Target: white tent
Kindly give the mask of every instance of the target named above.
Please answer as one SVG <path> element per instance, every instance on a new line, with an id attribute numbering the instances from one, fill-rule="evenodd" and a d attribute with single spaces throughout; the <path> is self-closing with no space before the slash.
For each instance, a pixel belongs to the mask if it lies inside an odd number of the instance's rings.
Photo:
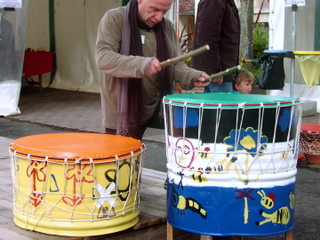
<path id="1" fill-rule="evenodd" d="M 99 92 L 99 86 L 100 74 L 96 66 L 94 52 L 98 24 L 104 14 L 109 9 L 122 6 L 123 0 L 54 0 L 55 22 L 56 59 L 57 65 L 55 79 L 50 87 L 62 89 L 91 92 Z M 49 1 L 39 0 L 29 0 L 27 29 L 26 48 L 36 49 L 42 47 L 49 50 Z M 169 19 L 174 19 L 175 3 L 168 15 Z M 51 75 L 47 73 L 44 77 L 44 85 L 47 86 Z"/>
<path id="2" fill-rule="evenodd" d="M 94 52 L 98 24 L 105 12 L 109 9 L 121 6 L 122 0 L 70 0 L 66 1 L 60 0 L 54 0 L 54 7 L 55 41 L 56 46 L 55 50 L 56 60 L 56 75 L 51 87 L 61 89 L 90 92 L 99 92 L 99 81 L 100 77 L 99 72 L 96 66 Z M 26 48 L 36 49 L 43 47 L 48 50 L 50 49 L 49 28 L 49 1 L 39 0 L 29 0 L 26 44 Z M 44 74 L 44 86 L 49 85 L 50 74 Z"/>
<path id="3" fill-rule="evenodd" d="M 269 27 L 271 32 L 269 35 L 269 45 L 270 49 L 282 50 L 281 49 L 300 51 L 315 51 L 316 41 L 320 41 L 316 36 L 320 30 L 320 26 L 317 21 L 316 14 L 320 7 L 319 1 L 313 0 L 303 0 L 295 1 L 298 5 L 298 10 L 295 14 L 295 22 L 293 22 L 293 14 L 291 8 L 292 1 L 286 0 L 286 7 L 283 1 L 274 0 L 270 0 L 270 5 Z M 290 59 L 285 58 L 284 60 L 286 76 L 285 86 L 283 90 L 272 90 L 267 93 L 273 95 L 290 96 L 293 89 L 293 96 L 301 98 L 303 100 L 310 100 L 317 103 L 317 112 L 320 112 L 320 85 L 315 85 L 311 87 L 308 87 L 301 72 L 299 61 L 295 60 L 294 66 L 292 67 Z M 291 73 L 294 77 L 293 81 L 294 83 L 293 88 L 290 81 Z M 292 46 L 292 42 L 293 33 L 295 36 L 295 46 Z M 291 72 L 293 68 L 293 75 Z M 293 26 L 295 30 L 293 31 Z"/>

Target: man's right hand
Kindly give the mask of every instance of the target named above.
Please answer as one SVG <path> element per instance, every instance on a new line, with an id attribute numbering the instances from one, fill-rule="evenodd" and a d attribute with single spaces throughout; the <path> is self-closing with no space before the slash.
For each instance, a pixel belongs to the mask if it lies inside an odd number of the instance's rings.
<path id="1" fill-rule="evenodd" d="M 153 58 L 151 61 L 149 69 L 147 75 L 148 77 L 156 73 L 161 71 L 162 68 L 161 68 L 159 60 L 157 58 Z"/>

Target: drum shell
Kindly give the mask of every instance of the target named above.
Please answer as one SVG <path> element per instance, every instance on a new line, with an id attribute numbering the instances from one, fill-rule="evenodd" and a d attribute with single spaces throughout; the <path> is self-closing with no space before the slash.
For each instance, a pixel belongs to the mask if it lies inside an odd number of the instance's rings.
<path id="1" fill-rule="evenodd" d="M 219 236 L 239 235 L 244 236 L 262 236 L 278 234 L 292 230 L 294 222 L 294 204 L 298 133 L 301 114 L 299 104 L 276 104 L 272 107 L 267 107 L 261 102 L 255 102 L 260 106 L 252 108 L 244 106 L 234 94 L 236 101 L 229 100 L 225 108 L 223 100 L 219 103 L 217 99 L 225 96 L 221 93 L 204 96 L 204 100 L 215 99 L 202 102 L 201 95 L 190 95 L 186 94 L 182 97 L 174 95 L 164 99 L 165 116 L 168 178 L 167 187 L 167 220 L 173 226 L 184 230 L 204 235 Z M 230 107 L 233 103 L 238 104 L 237 108 Z"/>
<path id="2" fill-rule="evenodd" d="M 238 187 L 212 186 L 183 186 L 183 188 L 174 182 L 168 182 L 167 187 L 167 221 L 173 226 L 186 231 L 197 233 L 202 235 L 219 236 L 228 236 L 232 235 L 247 236 L 265 236 L 284 233 L 292 229 L 294 225 L 294 218 L 295 170 L 288 174 L 288 180 L 285 185 L 278 185 L 274 177 L 270 176 L 274 185 L 275 186 L 263 187 L 258 186 L 254 187 L 248 186 Z M 268 196 L 272 195 L 276 196 L 272 209 L 267 209 L 262 201 L 267 201 L 257 193 L 262 191 Z M 232 178 L 217 176 L 216 181 L 228 181 L 230 184 L 236 182 Z M 172 172 L 168 177 L 172 180 Z M 212 179 L 207 180 L 212 182 Z"/>
<path id="3" fill-rule="evenodd" d="M 140 200 L 139 190 L 140 184 L 143 144 L 141 151 L 137 154 L 123 158 L 115 159 L 65 159 L 49 158 L 37 155 L 27 155 L 23 157 L 24 153 L 12 151 L 15 147 L 15 141 L 11 149 L 12 157 L 12 171 L 14 194 L 13 207 L 14 221 L 19 227 L 49 234 L 68 236 L 91 236 L 112 233 L 132 227 L 138 222 L 140 210 L 139 208 Z M 75 143 L 80 135 L 75 134 L 73 139 Z M 28 153 L 34 151 L 28 147 L 24 147 Z M 61 144 L 69 144 L 62 140 Z M 49 133 L 45 138 L 51 138 Z M 29 136 L 31 140 L 34 136 Z M 99 141 L 99 137 L 95 140 Z"/>

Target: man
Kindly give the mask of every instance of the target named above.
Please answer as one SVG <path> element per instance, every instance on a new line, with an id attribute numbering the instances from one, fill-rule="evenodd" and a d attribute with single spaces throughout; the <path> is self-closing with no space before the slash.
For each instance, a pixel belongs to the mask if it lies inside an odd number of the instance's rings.
<path id="1" fill-rule="evenodd" d="M 108 134 L 117 134 L 142 139 L 143 133 L 155 118 L 158 119 L 161 114 L 161 100 L 164 95 L 172 93 L 173 80 L 179 82 L 185 90 L 195 87 L 206 87 L 209 83 L 204 81 L 208 74 L 188 67 L 183 61 L 161 69 L 160 62 L 182 54 L 178 40 L 172 24 L 163 16 L 171 8 L 172 0 L 131 0 L 127 6 L 109 10 L 100 21 L 96 46 L 96 59 L 98 67 L 102 73 L 101 90 L 101 100 L 103 124 Z"/>
<path id="2" fill-rule="evenodd" d="M 210 45 L 210 50 L 201 55 L 193 57 L 192 62 L 192 67 L 204 71 L 210 75 L 217 73 L 231 67 L 238 65 L 240 37 L 240 21 L 237 8 L 235 4 L 234 0 L 200 0 L 198 7 L 197 17 L 196 21 L 193 47 L 194 49 L 206 44 Z M 214 80 L 209 86 L 205 88 L 205 92 L 232 92 L 236 73 L 233 73 L 222 78 Z"/>

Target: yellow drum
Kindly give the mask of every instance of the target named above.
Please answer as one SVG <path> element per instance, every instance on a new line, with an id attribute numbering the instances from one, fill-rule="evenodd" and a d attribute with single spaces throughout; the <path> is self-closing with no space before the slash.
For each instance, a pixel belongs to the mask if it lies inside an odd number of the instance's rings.
<path id="1" fill-rule="evenodd" d="M 145 149 L 144 143 L 132 138 L 103 134 L 81 133 L 56 133 L 54 134 L 43 134 L 24 137 L 16 140 L 11 144 L 10 151 L 12 158 L 12 172 L 14 196 L 14 206 L 13 211 L 15 224 L 22 228 L 55 235 L 74 236 L 89 236 L 107 234 L 127 229 L 135 225 L 139 221 L 140 187 L 140 181 L 142 169 L 142 156 Z"/>

